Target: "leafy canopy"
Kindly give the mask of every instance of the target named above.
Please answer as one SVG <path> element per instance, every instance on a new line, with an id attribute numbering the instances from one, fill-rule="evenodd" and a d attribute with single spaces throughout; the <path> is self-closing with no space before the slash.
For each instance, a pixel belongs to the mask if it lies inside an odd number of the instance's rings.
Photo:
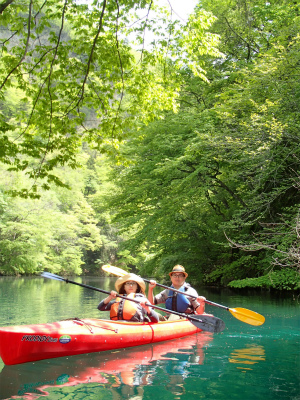
<path id="1" fill-rule="evenodd" d="M 78 168 L 77 152 L 82 141 L 87 141 L 93 147 L 105 152 L 108 144 L 115 146 L 141 123 L 147 123 L 162 116 L 164 110 L 176 110 L 181 81 L 180 68 L 190 63 L 196 73 L 204 77 L 204 69 L 195 63 L 198 54 L 216 54 L 217 35 L 207 35 L 207 28 L 213 20 L 212 14 L 203 12 L 183 27 L 173 20 L 168 10 L 161 9 L 152 0 L 94 1 L 87 4 L 73 0 L 50 0 L 46 1 L 10 2 L 3 3 L 0 16 L 1 29 L 0 90 L 0 161 L 6 164 L 11 171 L 25 170 L 32 182 L 31 188 L 11 192 L 16 195 L 37 197 L 40 185 L 46 191 L 51 182 L 66 187 L 65 182 L 52 172 L 55 167 L 67 165 L 72 168 Z M 152 31 L 153 43 L 145 48 L 145 34 Z M 10 96 L 18 96 L 18 102 L 11 102 Z"/>

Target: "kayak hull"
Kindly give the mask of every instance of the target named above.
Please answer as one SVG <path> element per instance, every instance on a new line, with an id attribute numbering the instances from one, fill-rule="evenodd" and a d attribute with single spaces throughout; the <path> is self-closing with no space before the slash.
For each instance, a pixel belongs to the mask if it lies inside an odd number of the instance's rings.
<path id="1" fill-rule="evenodd" d="M 45 359 L 68 356 L 86 353 L 98 352 L 153 343 L 177 338 L 193 334 L 202 331 L 186 319 L 182 319 L 173 321 L 161 321 L 157 323 L 142 323 L 122 321 L 115 321 L 95 319 L 73 319 L 44 324 L 27 325 L 0 327 L 0 355 L 5 365 L 10 365 L 31 362 Z"/>

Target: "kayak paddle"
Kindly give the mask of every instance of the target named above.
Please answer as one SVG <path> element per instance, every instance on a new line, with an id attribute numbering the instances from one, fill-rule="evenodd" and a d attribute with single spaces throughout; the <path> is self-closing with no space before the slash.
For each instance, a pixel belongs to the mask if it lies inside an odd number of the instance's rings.
<path id="1" fill-rule="evenodd" d="M 198 315 L 188 316 L 184 314 L 179 313 L 175 311 L 167 310 L 163 308 L 149 304 L 149 308 L 150 307 L 186 318 L 195 326 L 203 331 L 209 331 L 207 332 L 217 333 L 223 331 L 225 328 L 225 323 L 219 318 L 207 315 Z M 45 278 L 62 281 L 73 284 L 89 289 L 104 293 L 110 296 L 110 292 L 102 289 L 96 288 L 91 286 L 76 282 L 48 272 L 42 272 L 41 276 Z M 139 301 L 119 294 L 116 296 L 124 299 L 132 301 L 139 304 Z"/>
<path id="2" fill-rule="evenodd" d="M 243 308 L 230 308 L 220 304 L 218 304 L 208 300 L 205 300 L 205 303 L 222 308 L 230 312 L 235 318 L 244 322 L 251 325 L 258 326 L 262 325 L 265 321 L 265 317 L 253 311 Z M 123 276 L 128 273 L 120 268 L 112 266 L 108 264 L 102 266 L 102 270 L 117 276 Z M 173 291 L 183 293 L 178 290 L 162 284 L 156 283 L 156 285 Z M 149 283 L 151 281 L 143 278 L 144 281 Z M 197 298 L 194 296 L 187 296 L 195 299 Z"/>

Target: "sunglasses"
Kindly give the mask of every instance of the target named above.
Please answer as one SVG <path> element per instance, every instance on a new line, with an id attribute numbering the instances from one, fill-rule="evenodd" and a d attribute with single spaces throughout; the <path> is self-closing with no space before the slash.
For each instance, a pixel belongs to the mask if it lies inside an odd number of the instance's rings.
<path id="1" fill-rule="evenodd" d="M 133 281 L 129 281 L 125 282 L 125 285 L 128 286 L 132 286 L 137 285 L 137 283 Z"/>
<path id="2" fill-rule="evenodd" d="M 180 277 L 184 277 L 185 275 L 180 273 L 178 274 L 175 273 L 170 276 L 178 278 Z"/>

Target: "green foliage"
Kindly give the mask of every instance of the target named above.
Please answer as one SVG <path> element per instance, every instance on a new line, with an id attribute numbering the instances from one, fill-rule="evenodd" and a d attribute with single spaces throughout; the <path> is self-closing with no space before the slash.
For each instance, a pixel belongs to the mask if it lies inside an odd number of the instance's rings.
<path id="1" fill-rule="evenodd" d="M 99 250 L 103 244 L 102 238 L 95 217 L 95 213 L 82 194 L 84 186 L 84 169 L 77 173 L 65 167 L 63 170 L 56 171 L 57 175 L 66 180 L 73 190 L 69 190 L 54 186 L 55 190 L 50 190 L 38 199 L 23 199 L 19 197 L 13 198 L 2 192 L 12 185 L 17 189 L 20 183 L 15 180 L 16 174 L 10 174 L 2 170 L 3 184 L 1 190 L 0 233 L 0 255 L 1 261 L 0 274 L 32 274 L 47 270 L 55 273 L 70 274 L 81 274 L 86 253 Z M 19 176 L 23 186 L 26 181 L 25 176 Z"/>
<path id="2" fill-rule="evenodd" d="M 89 5 L 73 0 L 68 2 L 53 0 L 42 2 L 31 2 L 27 5 L 12 1 L 0 15 L 1 30 L 0 89 L 0 116 L 1 144 L 0 161 L 7 164 L 11 171 L 24 171 L 34 184 L 29 188 L 12 189 L 12 195 L 36 198 L 40 193 L 38 182 L 43 181 L 42 189 L 47 191 L 52 183 L 63 186 L 63 181 L 53 172 L 56 167 L 67 166 L 74 169 L 79 167 L 78 152 L 83 141 L 89 142 L 93 147 L 106 151 L 107 144 L 116 147 L 125 138 L 130 129 L 137 129 L 140 123 L 147 123 L 163 116 L 163 110 L 176 110 L 176 100 L 180 91 L 182 58 L 187 62 L 191 59 L 194 64 L 198 54 L 217 54 L 215 35 L 206 35 L 206 29 L 213 18 L 204 12 L 185 27 L 167 18 L 168 13 L 157 7 L 149 0 L 113 2 L 93 2 Z M 151 47 L 146 49 L 144 45 L 144 34 L 148 30 L 158 36 Z M 142 10 L 147 13 L 147 19 L 141 18 L 135 13 Z M 135 38 L 136 44 L 131 44 L 127 38 Z M 93 122 L 89 121 L 88 116 L 93 116 Z M 18 102 L 13 101 L 18 94 Z"/>
<path id="3" fill-rule="evenodd" d="M 251 255 L 241 255 L 236 261 L 232 261 L 223 265 L 217 266 L 213 271 L 209 273 L 205 276 L 204 283 L 210 285 L 226 286 L 234 279 L 236 280 L 243 279 L 246 275 L 247 277 L 256 276 L 258 272 L 262 273 L 268 266 L 268 259 L 264 258 L 260 260 L 258 257 Z"/>
<path id="4" fill-rule="evenodd" d="M 292 269 L 286 268 L 286 269 L 279 271 L 270 272 L 269 274 L 256 278 L 249 278 L 241 280 L 234 280 L 229 282 L 228 286 L 234 288 L 258 288 L 282 290 L 300 290 L 300 276 L 299 272 Z"/>
<path id="5" fill-rule="evenodd" d="M 28 6 L 11 3 L 2 14 L 2 57 L 0 63 L 0 130 L 0 159 L 3 163 L 0 237 L 3 265 L 7 273 L 29 273 L 47 265 L 55 272 L 80 272 L 84 262 L 84 271 L 98 273 L 99 264 L 109 263 L 136 269 L 144 275 L 164 278 L 175 263 L 183 264 L 189 272 L 189 278 L 209 284 L 242 286 L 248 284 L 269 288 L 296 288 L 299 263 L 300 149 L 299 122 L 300 86 L 298 76 L 300 47 L 298 6 L 295 2 L 278 0 L 271 4 L 262 0 L 221 1 L 201 0 L 196 12 L 185 26 L 181 26 L 149 1 L 125 1 L 117 7 L 115 2 L 96 2 L 89 6 L 71 1 L 66 9 L 62 2 L 51 0 L 42 4 L 34 2 L 30 26 Z M 144 48 L 144 31 L 151 29 L 154 39 L 151 46 Z M 133 12 L 146 11 L 147 19 L 139 19 Z M 128 43 L 128 35 L 135 38 L 135 44 Z M 147 13 L 150 6 L 158 14 Z M 17 198 L 8 197 L 7 189 Z M 39 198 L 45 189 L 50 193 Z"/>
<path id="6" fill-rule="evenodd" d="M 193 138 L 193 120 L 188 126 L 181 122 L 183 113 L 179 112 L 178 118 L 171 115 L 167 116 L 164 121 L 158 122 L 140 131 L 141 135 L 122 146 L 122 157 L 134 154 L 134 163 L 124 168 L 115 168 L 113 178 L 121 189 L 110 195 L 110 209 L 118 211 L 114 219 L 126 232 L 128 238 L 123 244 L 134 254 L 147 253 L 145 263 L 149 265 L 147 269 L 157 273 L 168 271 L 174 261 L 183 263 L 199 274 L 201 268 L 207 265 L 206 255 L 209 245 L 211 235 L 221 238 L 222 232 L 218 233 L 217 228 L 213 226 L 214 222 L 223 220 L 218 215 L 211 219 L 203 214 L 204 208 L 208 211 L 208 207 L 204 205 L 206 189 L 205 182 L 209 167 L 204 156 L 203 164 L 197 166 L 198 156 L 185 147 Z M 198 243 L 201 235 L 201 243 Z"/>
<path id="7" fill-rule="evenodd" d="M 208 85 L 186 68 L 181 72 L 184 83 L 179 101 L 180 107 L 177 115 L 166 113 L 164 119 L 142 127 L 132 138 L 121 145 L 119 152 L 123 165 L 115 168 L 113 177 L 119 188 L 111 197 L 110 206 L 115 213 L 114 220 L 126 237 L 120 248 L 130 250 L 131 254 L 144 254 L 144 263 L 138 267 L 147 273 L 162 276 L 177 262 L 183 264 L 198 280 L 207 275 L 207 281 L 227 284 L 231 279 L 261 276 L 275 264 L 279 268 L 297 268 L 299 257 L 295 243 L 297 239 L 297 220 L 300 201 L 299 182 L 300 162 L 299 129 L 299 45 L 299 20 L 295 6 L 278 1 L 274 9 L 262 1 L 242 2 L 238 4 L 224 1 L 221 5 L 203 0 L 202 7 L 217 14 L 218 18 L 210 30 L 220 35 L 221 41 L 220 48 L 226 59 L 213 59 L 207 54 L 199 57 L 200 65 L 206 61 Z M 233 255 L 226 239 L 237 250 Z M 251 251 L 251 256 L 245 255 L 244 251 Z"/>

